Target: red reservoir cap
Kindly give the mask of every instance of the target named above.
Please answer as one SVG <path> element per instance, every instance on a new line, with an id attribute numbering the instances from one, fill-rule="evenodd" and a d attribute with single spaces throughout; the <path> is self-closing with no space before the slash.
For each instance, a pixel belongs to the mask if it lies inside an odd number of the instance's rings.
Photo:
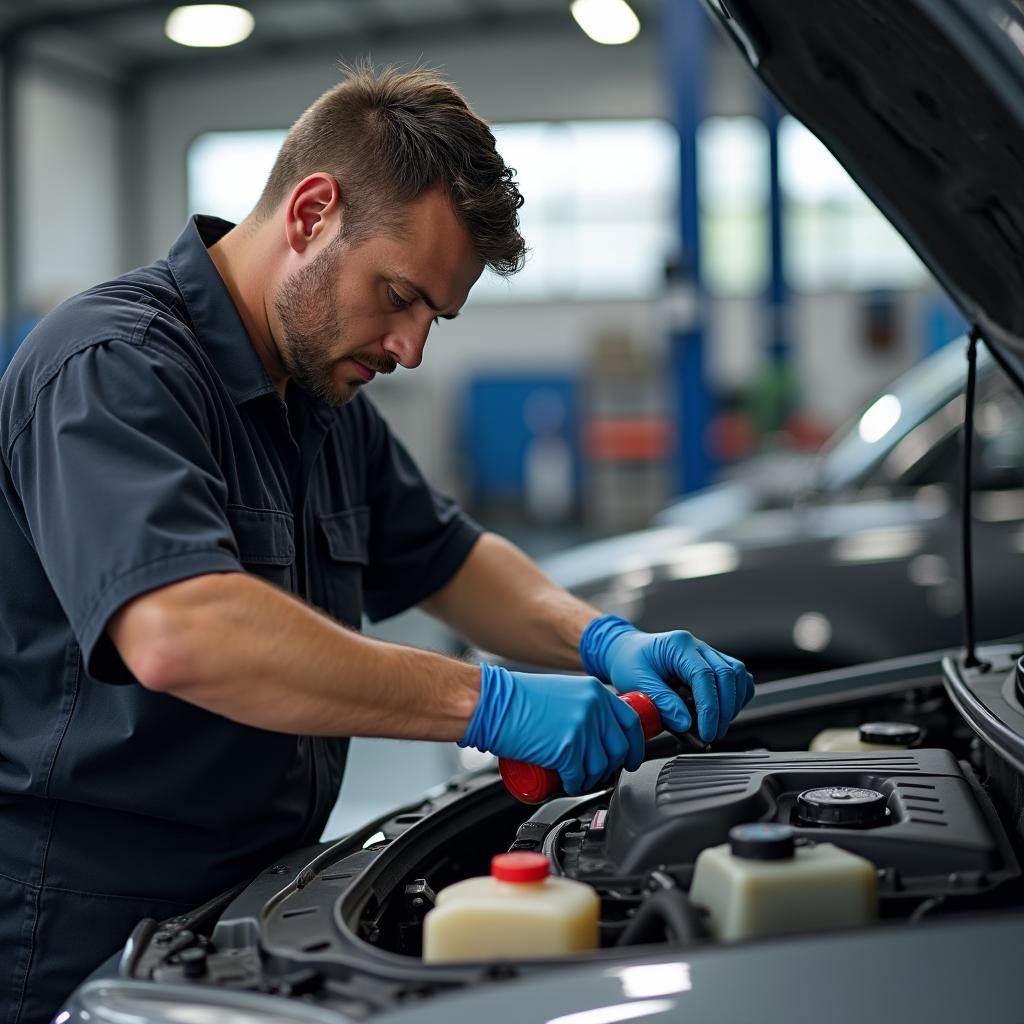
<path id="1" fill-rule="evenodd" d="M 550 875 L 550 863 L 544 854 L 529 852 L 513 852 L 495 855 L 491 862 L 491 874 L 497 880 L 514 883 L 527 883 L 543 881 Z"/>

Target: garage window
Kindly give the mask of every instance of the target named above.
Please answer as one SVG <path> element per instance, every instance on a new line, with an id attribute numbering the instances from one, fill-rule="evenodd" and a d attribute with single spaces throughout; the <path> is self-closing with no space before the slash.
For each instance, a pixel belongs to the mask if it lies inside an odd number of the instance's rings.
<path id="1" fill-rule="evenodd" d="M 799 290 L 914 288 L 926 284 L 931 278 L 918 257 L 818 139 L 792 117 L 784 117 L 779 126 L 780 183 L 783 199 L 785 243 L 785 273 L 790 286 Z"/>
<path id="2" fill-rule="evenodd" d="M 260 131 L 221 131 L 202 134 L 193 141 L 187 153 L 187 182 L 189 214 L 201 213 L 215 215 L 236 223 L 246 217 L 258 200 L 286 132 L 282 130 Z"/>
<path id="3" fill-rule="evenodd" d="M 473 290 L 471 303 L 655 298 L 662 292 L 665 261 L 676 250 L 679 156 L 676 134 L 669 123 L 656 119 L 604 121 L 530 122 L 492 125 L 501 153 L 516 170 L 527 201 L 521 211 L 523 233 L 532 249 L 524 272 L 506 282 L 488 273 Z M 918 287 L 930 279 L 922 263 L 820 142 L 789 115 L 779 123 L 780 181 L 783 196 L 786 276 L 790 286 L 800 291 Z M 716 295 L 755 295 L 767 286 L 769 270 L 768 203 L 768 137 L 763 123 L 753 116 L 707 118 L 699 127 L 697 141 L 702 266 L 707 290 Z M 212 213 L 237 221 L 255 204 L 285 134 L 284 130 L 208 132 L 195 140 L 187 153 L 189 211 Z"/>
<path id="4" fill-rule="evenodd" d="M 677 135 L 665 121 L 645 120 L 542 122 L 492 125 L 501 154 L 516 171 L 526 202 L 521 211 L 522 231 L 531 250 L 525 270 L 508 282 L 486 273 L 472 292 L 471 303 L 653 298 L 661 293 L 665 263 L 675 246 L 679 161 Z M 189 211 L 211 213 L 236 221 L 244 217 L 256 202 L 285 133 L 281 131 L 210 132 L 195 139 L 187 155 Z"/>
<path id="5" fill-rule="evenodd" d="M 919 287 L 930 279 L 921 261 L 824 146 L 797 120 L 787 115 L 779 126 L 779 171 L 783 205 L 784 271 L 789 286 L 800 291 L 896 289 Z M 700 124 L 697 140 L 702 272 L 707 289 L 714 295 L 757 295 L 767 287 L 769 274 L 769 139 L 763 121 L 751 116 L 709 117 Z"/>
<path id="6" fill-rule="evenodd" d="M 769 146 L 768 133 L 762 121 L 752 116 L 709 117 L 700 124 L 697 135 L 698 184 L 701 266 L 705 287 L 713 295 L 734 296 L 760 294 L 768 285 L 770 252 L 769 227 Z"/>

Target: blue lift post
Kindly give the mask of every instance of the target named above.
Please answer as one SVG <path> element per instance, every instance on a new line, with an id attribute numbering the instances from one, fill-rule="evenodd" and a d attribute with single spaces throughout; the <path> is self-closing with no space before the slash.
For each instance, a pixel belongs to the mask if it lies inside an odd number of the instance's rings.
<path id="1" fill-rule="evenodd" d="M 697 312 L 692 323 L 673 330 L 670 341 L 670 375 L 674 384 L 676 420 L 675 487 L 678 493 L 690 492 L 711 483 L 715 463 L 704 442 L 716 403 L 706 381 L 704 315 L 706 298 L 703 292 L 700 263 L 696 135 L 704 110 L 704 88 L 709 40 L 709 18 L 698 0 L 662 0 L 660 11 L 665 79 L 670 101 L 670 114 L 680 138 L 680 171 L 679 220 L 681 253 L 680 272 L 694 291 Z"/>

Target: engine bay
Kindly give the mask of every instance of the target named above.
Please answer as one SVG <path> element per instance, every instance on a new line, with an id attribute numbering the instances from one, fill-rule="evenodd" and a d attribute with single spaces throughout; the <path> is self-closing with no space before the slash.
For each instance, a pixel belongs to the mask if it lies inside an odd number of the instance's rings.
<path id="1" fill-rule="evenodd" d="M 667 733 L 650 742 L 646 762 L 599 792 L 577 797 L 560 796 L 532 808 L 512 799 L 492 767 L 455 778 L 444 788 L 340 841 L 295 852 L 241 889 L 171 922 L 141 924 L 122 961 L 122 976 L 301 997 L 357 1017 L 457 987 L 651 951 L 709 949 L 727 944 L 709 926 L 709 910 L 693 898 L 695 866 L 708 849 L 724 848 L 737 826 L 784 827 L 800 851 L 835 848 L 871 863 L 874 907 L 869 928 L 908 928 L 922 921 L 1024 908 L 1019 862 L 1024 785 L 1014 753 L 984 740 L 958 692 L 973 685 L 987 713 L 1005 721 L 1023 712 L 1024 668 L 1017 669 L 1020 647 L 988 647 L 984 669 L 967 670 L 923 656 L 873 666 L 871 675 L 847 669 L 772 685 L 715 750 L 697 753 Z M 509 851 L 543 852 L 554 875 L 590 886 L 600 901 L 598 946 L 589 952 L 548 959 L 515 957 L 440 964 L 423 962 L 423 924 L 440 891 L 458 881 L 487 874 L 492 856 Z M 853 733 L 864 718 L 910 746 L 877 749 L 809 750 L 816 735 L 839 727 Z M 832 928 L 836 937 L 857 933 L 818 905 L 812 935 Z M 798 880 L 789 901 L 822 902 Z M 757 940 L 771 944 L 776 933 L 769 927 Z"/>
<path id="2" fill-rule="evenodd" d="M 572 862 L 567 872 L 585 876 L 603 872 L 634 875 L 667 864 L 692 866 L 702 848 L 726 842 L 731 825 L 770 821 L 790 824 L 805 842 L 832 842 L 873 861 L 885 875 L 885 893 L 903 894 L 946 892 L 953 874 L 957 892 L 969 885 L 980 890 L 997 883 L 1015 863 L 992 807 L 967 764 L 961 765 L 948 750 L 922 749 L 888 754 L 876 752 L 853 753 L 763 752 L 748 754 L 685 755 L 645 763 L 637 772 L 620 777 L 605 814 L 589 822 L 583 839 L 571 850 Z M 846 820 L 830 822 L 837 809 L 846 811 Z"/>
<path id="3" fill-rule="evenodd" d="M 710 937 L 700 926 L 703 908 L 686 905 L 700 851 L 727 843 L 732 826 L 768 822 L 791 825 L 798 846 L 830 843 L 869 860 L 876 867 L 879 918 L 899 918 L 945 906 L 978 907 L 1020 873 L 1011 841 L 971 765 L 943 749 L 920 749 L 895 752 L 827 753 L 776 751 L 718 754 L 684 754 L 648 761 L 633 773 L 623 773 L 609 793 L 565 815 L 558 804 L 544 807 L 521 825 L 509 850 L 543 852 L 551 861 L 554 873 L 592 885 L 601 897 L 601 947 L 630 945 L 641 932 L 629 927 L 653 894 L 675 893 L 681 908 L 676 918 L 693 921 L 684 936 L 671 932 L 672 915 L 662 915 L 664 928 L 643 930 L 644 942 L 707 941 Z M 391 951 L 416 956 L 420 951 L 407 921 L 391 934 Z M 432 879 L 427 875 L 412 884 L 422 899 L 433 899 Z M 384 941 L 382 917 L 375 917 L 371 933 Z"/>

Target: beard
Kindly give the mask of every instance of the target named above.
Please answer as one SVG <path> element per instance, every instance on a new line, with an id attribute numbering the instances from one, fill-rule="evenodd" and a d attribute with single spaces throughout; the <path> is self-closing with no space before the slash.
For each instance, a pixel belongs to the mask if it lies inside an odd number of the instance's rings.
<path id="1" fill-rule="evenodd" d="M 340 360 L 350 356 L 371 370 L 387 374 L 396 370 L 397 360 L 374 353 L 361 353 L 357 350 L 338 356 L 338 350 L 344 351 L 348 323 L 339 309 L 337 294 L 343 244 L 339 235 L 308 265 L 298 270 L 284 281 L 274 301 L 283 334 L 278 350 L 288 376 L 301 388 L 315 398 L 329 405 L 338 406 L 354 398 L 360 381 L 340 387 L 334 382 L 334 369 Z"/>

